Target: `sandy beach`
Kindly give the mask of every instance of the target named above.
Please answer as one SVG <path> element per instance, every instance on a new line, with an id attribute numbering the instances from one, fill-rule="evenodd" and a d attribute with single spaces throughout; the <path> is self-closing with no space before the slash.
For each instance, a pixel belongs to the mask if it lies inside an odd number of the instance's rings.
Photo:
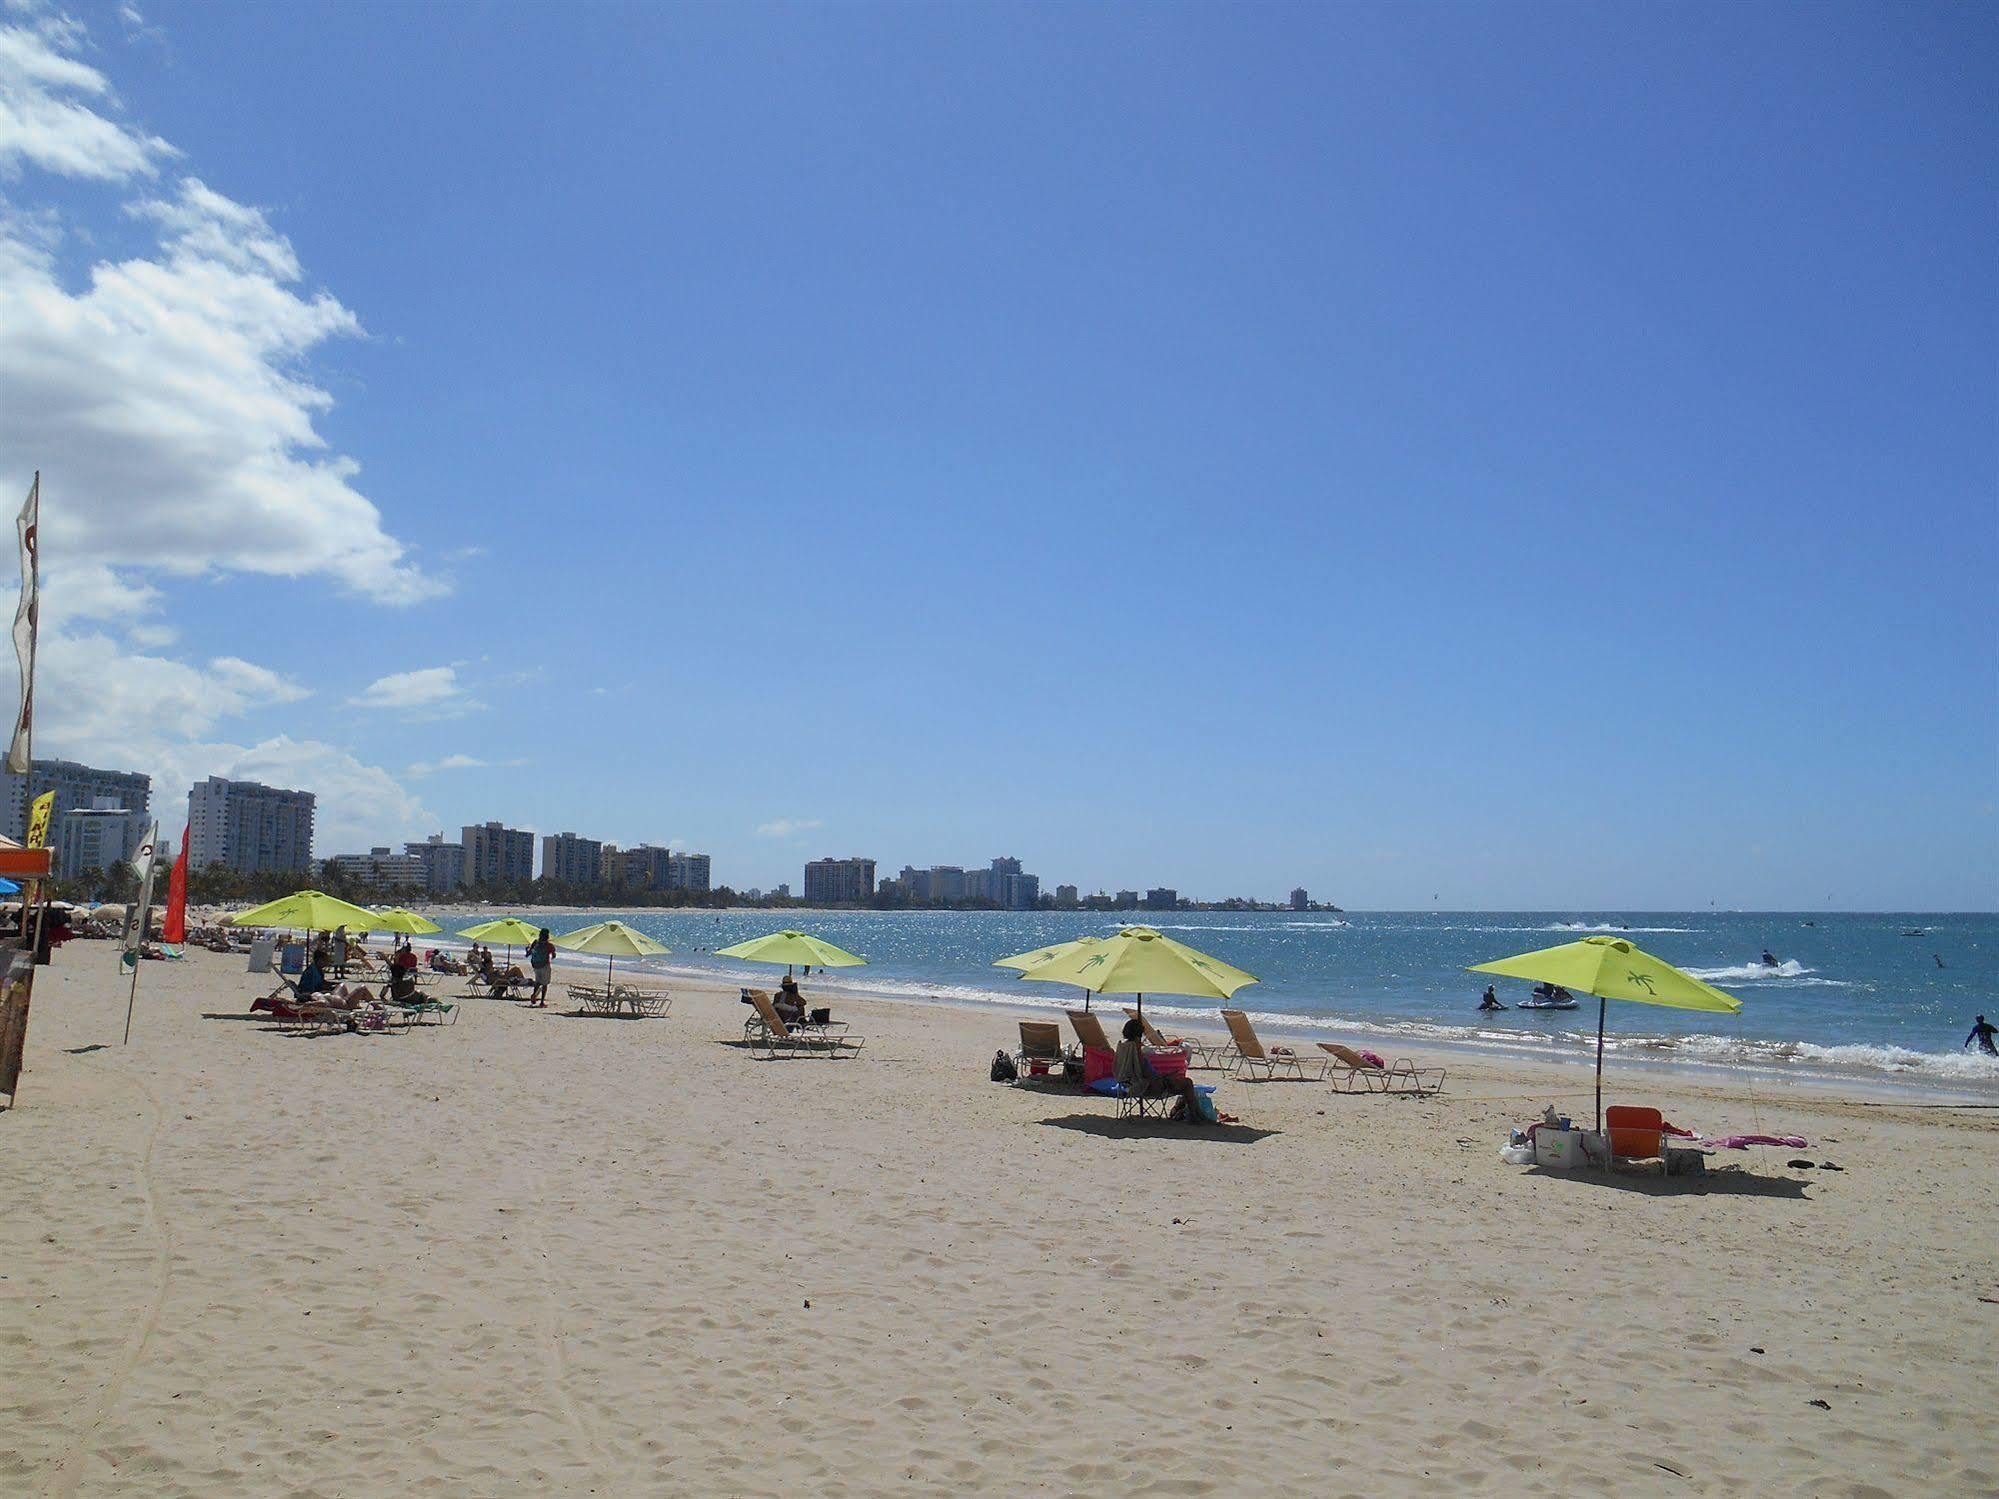
<path id="1" fill-rule="evenodd" d="M 1588 1112 L 1588 1071 L 1455 1058 L 1441 1099 L 1346 1097 L 1319 1083 L 1222 1081 L 1218 1101 L 1242 1126 L 1208 1130 L 1116 1121 L 1108 1100 L 986 1081 L 991 1054 L 1015 1039 L 1010 1015 L 878 1001 L 839 1002 L 867 1046 L 856 1060 L 755 1061 L 742 1050 L 735 992 L 679 984 L 667 1019 L 611 1020 L 470 999 L 453 1027 L 308 1039 L 239 1017 L 267 982 L 217 954 L 145 966 L 132 1046 L 118 1046 L 125 999 L 111 943 L 76 943 L 39 980 L 19 1108 L 0 1116 L 2 1492 L 61 1495 L 1152 1493 L 1984 1494 L 1999 1486 L 1987 1411 L 1999 1345 L 1997 1114 L 1614 1071 L 1608 1099 L 1652 1103 L 1701 1131 L 1795 1131 L 1842 1171 L 1786 1169 L 1786 1150 L 1721 1154 L 1704 1180 L 1540 1173 L 1500 1162 L 1503 1134 L 1547 1104 Z"/>

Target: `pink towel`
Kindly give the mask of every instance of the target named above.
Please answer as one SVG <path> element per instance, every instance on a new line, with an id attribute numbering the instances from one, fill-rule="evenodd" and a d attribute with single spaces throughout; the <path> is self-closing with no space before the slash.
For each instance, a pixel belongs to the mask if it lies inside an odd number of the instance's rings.
<path id="1" fill-rule="evenodd" d="M 1739 1134 L 1717 1139 L 1712 1138 L 1701 1140 L 1701 1144 L 1714 1148 L 1744 1149 L 1751 1145 L 1765 1145 L 1796 1149 L 1805 1149 L 1809 1143 L 1802 1137 L 1755 1134 Z"/>

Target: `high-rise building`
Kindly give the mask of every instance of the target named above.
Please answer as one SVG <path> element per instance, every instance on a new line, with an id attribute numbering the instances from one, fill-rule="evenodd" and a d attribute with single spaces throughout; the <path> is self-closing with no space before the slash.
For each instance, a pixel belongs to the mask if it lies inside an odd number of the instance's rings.
<path id="1" fill-rule="evenodd" d="M 442 832 L 431 835 L 422 842 L 409 842 L 404 845 L 405 854 L 419 859 L 422 871 L 421 884 L 430 894 L 442 894 L 460 889 L 466 882 L 466 861 L 463 843 L 445 841 Z"/>
<path id="2" fill-rule="evenodd" d="M 462 828 L 462 841 L 465 853 L 465 882 L 470 885 L 525 884 L 532 881 L 534 855 L 533 836 L 530 832 L 508 828 L 495 820 Z"/>
<path id="3" fill-rule="evenodd" d="M 375 890 L 428 888 L 428 875 L 424 857 L 408 852 L 396 854 L 387 846 L 378 846 L 363 854 L 333 855 L 325 861 L 326 868 L 352 885 Z"/>
<path id="4" fill-rule="evenodd" d="M 872 899 L 875 889 L 876 860 L 868 858 L 853 857 L 844 859 L 826 858 L 806 863 L 804 870 L 804 899 L 809 902 L 858 903 Z"/>
<path id="5" fill-rule="evenodd" d="M 593 888 L 601 883 L 603 844 L 599 841 L 564 832 L 542 838 L 541 878 L 580 888 Z"/>
<path id="6" fill-rule="evenodd" d="M 1073 884 L 1057 884 L 1053 901 L 1058 909 L 1073 909 L 1079 905 L 1079 888 Z"/>
<path id="7" fill-rule="evenodd" d="M 1145 893 L 1144 904 L 1147 910 L 1172 910 L 1177 908 L 1178 902 L 1177 891 L 1171 888 L 1161 887 L 1150 889 Z"/>
<path id="8" fill-rule="evenodd" d="M 1032 874 L 1011 873 L 995 876 L 997 887 L 994 898 L 999 905 L 1010 910 L 1032 910 L 1038 906 L 1040 893 L 1039 877 Z"/>
<path id="9" fill-rule="evenodd" d="M 711 860 L 708 854 L 677 852 L 669 856 L 667 868 L 670 889 L 682 890 L 698 894 L 708 894 L 711 888 Z"/>
<path id="10" fill-rule="evenodd" d="M 1139 904 L 1139 894 L 1134 890 L 1118 890 L 1114 898 L 1114 908 L 1122 910 L 1135 909 Z"/>
<path id="11" fill-rule="evenodd" d="M 192 787 L 189 799 L 189 861 L 191 869 L 205 869 L 218 864 L 238 873 L 303 872 L 310 868 L 316 798 L 313 793 L 212 776 Z"/>
<path id="12" fill-rule="evenodd" d="M 1290 908 L 1294 911 L 1305 911 L 1309 909 L 1310 902 L 1307 890 L 1303 887 L 1293 888 L 1290 894 Z"/>
<path id="13" fill-rule="evenodd" d="M 149 819 L 150 777 L 139 773 L 104 770 L 63 759 L 35 759 L 27 775 L 0 771 L 0 833 L 18 842 L 25 840 L 27 811 L 32 800 L 46 793 L 55 793 L 48 836 L 50 848 L 58 848 L 63 818 L 73 808 L 96 808 L 101 798 L 136 815 L 142 831 Z"/>
<path id="14" fill-rule="evenodd" d="M 109 797 L 96 797 L 90 806 L 73 807 L 61 817 L 54 843 L 57 874 L 68 877 L 109 869 L 135 855 L 148 827 L 143 814 L 127 810 Z"/>

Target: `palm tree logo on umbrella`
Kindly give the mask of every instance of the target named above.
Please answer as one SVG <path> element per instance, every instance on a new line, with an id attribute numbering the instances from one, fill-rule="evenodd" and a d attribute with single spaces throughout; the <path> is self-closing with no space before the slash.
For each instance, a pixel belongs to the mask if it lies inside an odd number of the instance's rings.
<path id="1" fill-rule="evenodd" d="M 1627 971 L 1626 979 L 1636 986 L 1643 988 L 1649 996 L 1657 993 L 1652 977 L 1632 971 Z"/>

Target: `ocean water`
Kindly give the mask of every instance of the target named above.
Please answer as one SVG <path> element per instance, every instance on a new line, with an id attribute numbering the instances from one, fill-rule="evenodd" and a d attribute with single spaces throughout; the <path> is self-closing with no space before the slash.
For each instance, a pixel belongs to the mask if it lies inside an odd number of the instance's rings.
<path id="1" fill-rule="evenodd" d="M 1665 1062 L 1880 1080 L 1929 1081 L 1999 1095 L 1999 1061 L 1959 1049 L 1977 1012 L 1999 1019 L 1999 916 L 1559 911 L 1530 913 L 1155 913 L 1130 916 L 1261 977 L 1234 1000 L 1263 1024 L 1288 1033 L 1419 1038 L 1427 1042 L 1550 1056 L 1579 1055 L 1593 1047 L 1597 1005 L 1586 999 L 1576 1012 L 1474 1013 L 1485 979 L 1464 971 L 1467 965 L 1600 932 L 1618 933 L 1742 999 L 1745 1010 L 1735 1017 L 1612 1003 L 1606 1051 Z M 812 976 L 812 991 L 862 989 L 1019 1009 L 1074 1005 L 1078 990 L 1019 981 L 991 960 L 1075 937 L 1116 931 L 1120 918 L 1095 913 L 661 911 L 609 912 L 675 949 L 642 967 L 750 983 L 772 971 L 715 957 L 712 950 L 792 923 L 869 958 L 869 967 Z M 1159 995 L 1146 1006 L 1168 1016 L 1214 1018 L 1211 1004 Z M 1500 982 L 1500 998 L 1509 1003 L 1525 995 L 1526 985 Z M 1765 946 L 1784 961 L 1772 971 L 1758 961 Z"/>

